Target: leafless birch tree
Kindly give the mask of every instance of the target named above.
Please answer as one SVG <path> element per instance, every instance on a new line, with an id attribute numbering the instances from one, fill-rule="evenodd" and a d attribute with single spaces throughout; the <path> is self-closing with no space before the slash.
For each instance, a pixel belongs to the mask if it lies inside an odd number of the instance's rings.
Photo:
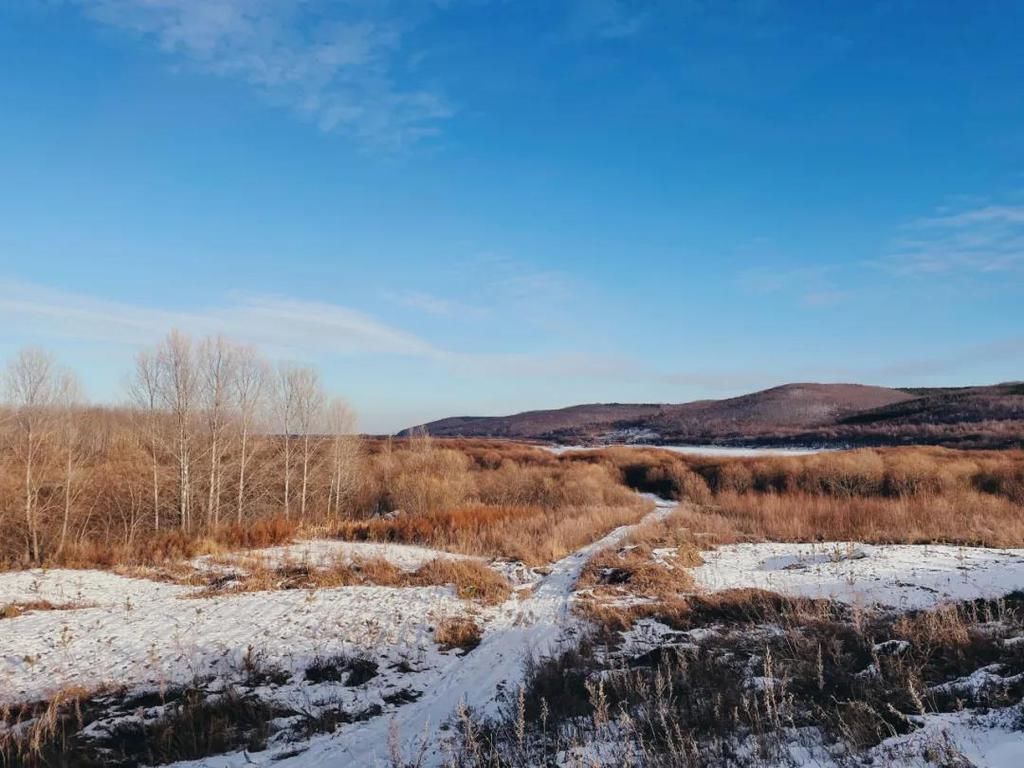
<path id="1" fill-rule="evenodd" d="M 355 415 L 343 399 L 335 397 L 329 401 L 326 413 L 326 424 L 330 439 L 331 477 L 327 505 L 327 516 L 340 515 L 343 500 L 352 493 L 358 480 L 359 441 L 355 433 Z"/>
<path id="2" fill-rule="evenodd" d="M 26 553 L 31 561 L 41 561 L 40 535 L 38 516 L 38 491 L 45 446 L 51 435 L 53 412 L 57 390 L 54 360 L 46 352 L 35 348 L 24 348 L 8 364 L 5 377 L 6 396 L 13 407 L 17 433 L 15 448 L 16 460 L 20 461 L 23 481 L 23 508 L 26 526 Z"/>
<path id="3" fill-rule="evenodd" d="M 160 532 L 160 487 L 159 478 L 160 456 L 160 430 L 162 401 L 160 380 L 161 366 L 157 355 L 146 349 L 136 354 L 134 371 L 129 384 L 129 391 L 134 404 L 143 412 L 146 423 L 148 449 L 150 454 L 152 509 L 154 531 Z"/>
<path id="4" fill-rule="evenodd" d="M 252 433 L 261 418 L 268 373 L 267 365 L 252 347 L 242 347 L 238 349 L 237 368 L 232 387 L 233 406 L 237 414 L 239 433 L 239 459 L 236 516 L 238 524 L 242 523 L 246 501 L 246 476 L 251 456 L 249 444 Z"/>
<path id="5" fill-rule="evenodd" d="M 57 551 L 58 555 L 63 552 L 66 544 L 73 500 L 76 496 L 77 486 L 76 481 L 83 457 L 81 447 L 80 428 L 82 397 L 80 385 L 74 373 L 65 369 L 59 376 L 55 397 L 59 410 L 58 414 L 60 425 L 59 431 L 63 463 L 63 510 L 60 537 Z"/>
<path id="6" fill-rule="evenodd" d="M 205 338 L 199 345 L 197 356 L 198 377 L 200 405 L 207 425 L 209 454 L 206 523 L 209 528 L 219 526 L 221 469 L 226 439 L 226 432 L 230 419 L 230 397 L 233 390 L 237 373 L 237 348 L 221 336 Z"/>
<path id="7" fill-rule="evenodd" d="M 192 526 L 191 489 L 192 479 L 193 437 L 197 389 L 197 380 L 193 344 L 189 337 L 177 331 L 172 331 L 160 345 L 157 352 L 158 378 L 161 401 L 172 417 L 175 428 L 175 449 L 178 474 L 178 503 L 179 525 L 186 530 L 190 530 Z"/>

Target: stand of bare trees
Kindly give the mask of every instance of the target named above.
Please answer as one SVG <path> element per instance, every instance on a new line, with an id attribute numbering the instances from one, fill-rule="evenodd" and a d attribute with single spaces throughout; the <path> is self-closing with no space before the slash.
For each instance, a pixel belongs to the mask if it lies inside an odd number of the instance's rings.
<path id="1" fill-rule="evenodd" d="M 197 341 L 173 331 L 156 346 L 138 353 L 128 381 L 129 406 L 99 407 L 85 405 L 76 377 L 41 349 L 24 349 L 8 362 L 3 379 L 4 404 L 0 413 L 0 562 L 40 563 L 70 557 L 69 550 L 108 542 L 129 545 L 140 540 L 169 534 L 192 536 L 280 516 L 309 521 L 343 515 L 358 483 L 361 452 L 353 415 L 343 400 L 327 396 L 315 369 L 285 365 L 276 370 L 253 349 L 216 336 Z"/>

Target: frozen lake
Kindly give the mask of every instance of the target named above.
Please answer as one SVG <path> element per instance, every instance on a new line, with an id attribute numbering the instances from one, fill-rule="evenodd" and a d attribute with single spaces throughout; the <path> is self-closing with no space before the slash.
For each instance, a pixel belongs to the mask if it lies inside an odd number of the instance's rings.
<path id="1" fill-rule="evenodd" d="M 573 451 L 598 450 L 610 447 L 645 448 L 654 448 L 683 454 L 728 457 L 787 456 L 809 455 L 838 449 L 824 448 L 802 447 L 785 448 L 783 447 L 769 448 L 712 446 L 698 445 L 661 445 L 639 444 L 612 444 L 599 446 L 544 446 L 549 450 L 557 454 Z"/>

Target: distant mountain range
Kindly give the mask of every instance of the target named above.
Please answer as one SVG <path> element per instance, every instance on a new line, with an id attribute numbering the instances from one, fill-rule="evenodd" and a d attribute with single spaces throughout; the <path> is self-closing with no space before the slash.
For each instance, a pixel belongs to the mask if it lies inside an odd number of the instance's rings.
<path id="1" fill-rule="evenodd" d="M 749 445 L 816 445 L 827 446 L 929 444 L 968 448 L 1024 447 L 1024 383 L 955 388 L 898 389 L 854 384 L 793 383 L 733 398 L 676 404 L 592 404 L 494 417 L 451 417 L 402 431 L 403 437 L 421 430 L 435 436 L 490 437 L 568 444 L 619 443 Z"/>

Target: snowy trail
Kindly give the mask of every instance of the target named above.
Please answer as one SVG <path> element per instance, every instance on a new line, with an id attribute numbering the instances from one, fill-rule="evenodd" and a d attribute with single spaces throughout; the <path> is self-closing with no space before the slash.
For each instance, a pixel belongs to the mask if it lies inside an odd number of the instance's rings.
<path id="1" fill-rule="evenodd" d="M 597 551 L 620 541 L 639 524 L 665 517 L 677 504 L 650 496 L 658 507 L 637 524 L 621 527 L 557 562 L 527 598 L 512 597 L 488 615 L 488 622 L 481 644 L 443 675 L 418 701 L 404 706 L 392 717 L 382 717 L 313 741 L 307 751 L 288 759 L 250 755 L 248 765 L 263 759 L 283 768 L 310 768 L 341 765 L 370 766 L 388 763 L 388 734 L 395 732 L 408 751 L 412 742 L 425 735 L 434 746 L 422 765 L 437 765 L 443 757 L 437 745 L 437 729 L 464 703 L 478 713 L 493 713 L 499 692 L 516 687 L 523 677 L 525 657 L 531 653 L 542 656 L 553 652 L 572 626 L 570 599 L 582 569 Z"/>

